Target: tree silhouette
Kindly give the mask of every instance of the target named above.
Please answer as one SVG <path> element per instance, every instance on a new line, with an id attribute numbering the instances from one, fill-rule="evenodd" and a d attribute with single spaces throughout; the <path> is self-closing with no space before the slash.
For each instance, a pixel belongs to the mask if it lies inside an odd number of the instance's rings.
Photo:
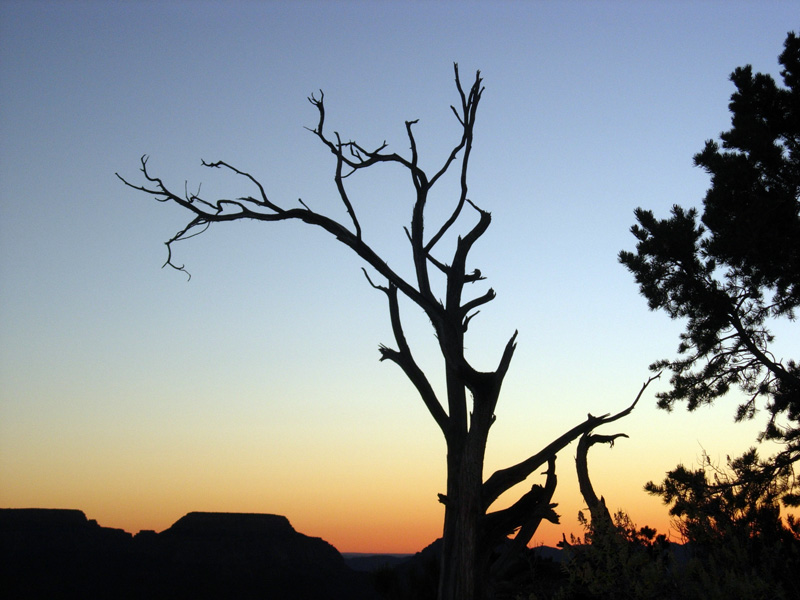
<path id="1" fill-rule="evenodd" d="M 147 155 L 140 160 L 145 183 L 138 186 L 117 175 L 127 186 L 186 209 L 193 216 L 187 225 L 167 241 L 168 255 L 165 265 L 184 270 L 173 262 L 173 244 L 203 232 L 213 223 L 249 219 L 259 221 L 299 221 L 323 229 L 358 255 L 371 270 L 363 270 L 370 285 L 386 296 L 395 346 L 380 345 L 380 358 L 397 364 L 413 384 L 444 437 L 447 445 L 447 492 L 438 495 L 445 508 L 441 570 L 438 597 L 442 600 L 470 600 L 485 596 L 485 584 L 494 564 L 508 560 L 508 554 L 526 546 L 543 519 L 558 522 L 552 498 L 556 485 L 555 460 L 557 453 L 575 439 L 599 426 L 630 414 L 649 382 L 645 383 L 633 402 L 618 414 L 588 417 L 522 462 L 483 477 L 485 451 L 501 388 L 515 351 L 517 332 L 510 335 L 494 371 L 480 372 L 465 358 L 465 335 L 479 308 L 496 298 L 493 290 L 465 297 L 470 285 L 485 279 L 479 269 L 467 270 L 468 254 L 490 225 L 491 215 L 469 199 L 467 178 L 477 110 L 484 89 L 479 71 L 470 88 L 464 90 L 455 64 L 455 82 L 460 101 L 452 110 L 461 127 L 461 136 L 436 172 L 426 173 L 420 166 L 413 120 L 405 123 L 411 156 L 388 152 L 386 143 L 372 149 L 327 132 L 324 94 L 308 98 L 319 114 L 316 126 L 310 130 L 335 158 L 335 188 L 348 216 L 343 223 L 313 210 L 300 199 L 298 207 L 284 207 L 272 201 L 257 178 L 223 161 L 201 163 L 206 167 L 228 170 L 250 181 L 257 191 L 256 196 L 210 201 L 194 193 L 175 194 L 162 180 L 149 172 Z M 364 241 L 357 212 L 347 193 L 346 179 L 379 164 L 390 164 L 407 172 L 413 191 L 413 207 L 410 225 L 404 229 L 410 244 L 414 278 L 410 281 L 399 274 Z M 404 332 L 398 295 L 405 296 L 429 318 L 444 362 L 446 399 L 442 400 L 416 361 Z M 426 220 L 427 201 L 432 188 L 451 170 L 457 171 L 461 189 L 448 216 L 433 227 Z M 545 485 L 535 485 L 507 509 L 488 512 L 500 495 L 524 480 L 547 464 Z M 441 259 L 440 241 L 458 224 L 463 227 L 449 261 Z M 510 534 L 516 534 L 512 544 L 507 544 L 499 557 L 493 550 Z M 469 212 L 472 216 L 472 226 L 462 226 Z"/>
<path id="2" fill-rule="evenodd" d="M 800 585 L 796 576 L 800 563 L 800 523 L 790 514 L 785 521 L 781 518 L 780 501 L 795 484 L 791 467 L 785 466 L 779 470 L 759 459 L 756 449 L 752 448 L 739 457 L 727 458 L 726 468 L 714 464 L 706 453 L 699 469 L 688 469 L 681 465 L 669 472 L 661 485 L 650 481 L 644 488 L 651 494 L 661 497 L 665 504 L 670 505 L 670 514 L 675 517 L 674 524 L 690 550 L 691 559 L 686 566 L 682 583 L 689 596 L 731 598 L 796 598 L 800 592 Z"/>
<path id="3" fill-rule="evenodd" d="M 790 32 L 780 59 L 785 87 L 779 87 L 771 76 L 752 72 L 751 66 L 736 69 L 730 77 L 737 89 L 731 98 L 732 128 L 721 134 L 722 145 L 710 140 L 693 160 L 711 175 L 711 185 L 703 201 L 702 223 L 697 223 L 698 211 L 674 205 L 670 219 L 657 220 L 651 211 L 636 209 L 637 224 L 630 229 L 637 239 L 636 252 L 620 252 L 620 261 L 632 272 L 651 309 L 664 310 L 672 319 L 687 319 L 676 359 L 658 361 L 650 368 L 671 370 L 671 390 L 658 394 L 660 407 L 671 409 L 677 401 L 686 401 L 689 411 L 711 402 L 737 388 L 746 394 L 736 413 L 737 420 L 753 418 L 761 398 L 770 417 L 759 439 L 782 442 L 784 448 L 770 460 L 759 463 L 769 476 L 778 477 L 800 458 L 800 366 L 793 360 L 784 361 L 772 355 L 773 339 L 767 324 L 781 318 L 793 319 L 800 297 L 800 38 Z M 781 497 L 786 504 L 800 505 L 795 485 L 787 487 Z"/>

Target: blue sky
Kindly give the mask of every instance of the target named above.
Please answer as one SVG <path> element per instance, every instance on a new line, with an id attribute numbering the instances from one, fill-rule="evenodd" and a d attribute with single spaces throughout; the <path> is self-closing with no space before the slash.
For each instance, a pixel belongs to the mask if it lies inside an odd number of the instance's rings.
<path id="1" fill-rule="evenodd" d="M 641 205 L 665 216 L 672 204 L 698 205 L 709 182 L 692 164 L 692 155 L 729 125 L 730 71 L 744 63 L 774 74 L 787 30 L 797 29 L 798 2 L 286 2 L 0 2 L 0 6 L 0 505 L 77 507 L 111 527 L 163 529 L 189 510 L 244 510 L 285 514 L 300 531 L 324 537 L 345 551 L 374 550 L 364 541 L 389 536 L 380 549 L 414 551 L 438 535 L 441 512 L 434 499 L 444 486 L 444 445 L 433 422 L 397 368 L 378 361 L 377 344 L 392 341 L 384 298 L 369 287 L 356 259 L 320 232 L 294 225 L 230 224 L 175 246 L 176 262 L 186 264 L 193 277 L 160 267 L 167 255 L 163 243 L 187 222 L 184 214 L 121 185 L 115 171 L 136 182 L 139 156 L 150 154 L 150 168 L 177 189 L 201 183 L 207 196 L 251 193 L 243 182 L 200 166 L 200 160 L 224 160 L 258 176 L 274 201 L 291 206 L 300 198 L 316 209 L 344 217 L 336 201 L 331 156 L 305 128 L 317 122 L 306 96 L 323 88 L 329 128 L 360 142 L 407 152 L 404 120 L 420 119 L 415 129 L 423 167 L 436 168 L 458 139 L 452 64 L 458 61 L 465 82 L 480 68 L 486 88 L 478 114 L 469 196 L 494 217 L 472 258 L 499 295 L 471 324 L 467 350 L 478 367 L 493 367 L 510 333 L 521 331 L 487 455 L 488 469 L 506 466 L 529 455 L 584 417 L 625 407 L 648 375 L 647 364 L 674 353 L 679 325 L 649 311 L 615 254 L 632 246 L 633 209 Z M 632 437 L 592 456 L 597 489 L 644 524 L 662 509 L 640 489 L 680 461 L 693 463 L 703 447 L 713 456 L 737 453 L 749 445 L 759 424 L 732 425 L 733 401 L 692 415 L 656 411 L 651 393 L 619 428 Z M 387 168 L 352 182 L 352 194 L 369 239 L 400 272 L 409 268 L 404 232 L 412 201 L 404 174 Z M 549 536 L 573 529 L 580 504 L 569 451 L 560 458 L 562 523 Z M 409 336 L 432 373 L 440 366 L 428 325 L 407 309 Z M 446 212 L 456 182 L 446 180 L 434 206 Z"/>

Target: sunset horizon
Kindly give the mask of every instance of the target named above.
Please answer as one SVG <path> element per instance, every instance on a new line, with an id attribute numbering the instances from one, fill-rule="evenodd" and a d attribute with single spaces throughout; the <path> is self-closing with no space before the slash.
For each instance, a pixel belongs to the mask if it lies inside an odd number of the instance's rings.
<path id="1" fill-rule="evenodd" d="M 0 508 L 77 509 L 104 528 L 161 532 L 190 512 L 275 514 L 286 517 L 297 532 L 324 540 L 343 553 L 414 554 L 442 536 L 447 487 L 448 418 L 476 424 L 480 417 L 443 403 L 442 416 L 429 398 L 447 399 L 452 369 L 429 315 L 445 305 L 457 249 L 492 215 L 469 257 L 461 353 L 480 376 L 501 372 L 497 408 L 483 415 L 488 433 L 482 479 L 522 462 L 578 426 L 638 403 L 629 415 L 598 427 L 597 433 L 628 436 L 593 448 L 587 457 L 592 484 L 609 508 L 680 543 L 666 505 L 643 488 L 677 466 L 721 465 L 755 445 L 768 457 L 778 444 L 756 441 L 769 416 L 760 406 L 753 420 L 734 422 L 740 391 L 690 412 L 679 402 L 671 412 L 656 408 L 657 394 L 670 388 L 668 371 L 642 391 L 656 361 L 675 356 L 684 322 L 651 309 L 617 253 L 634 248 L 634 210 L 641 205 L 665 219 L 673 205 L 701 206 L 710 176 L 691 162 L 706 142 L 730 127 L 731 71 L 746 64 L 776 77 L 786 32 L 797 28 L 797 3 L 379 2 L 6 2 L 0 3 L 0 455 Z M 458 172 L 448 172 L 426 200 L 426 241 L 442 226 L 441 245 L 421 260 L 437 278 L 429 291 L 398 289 L 385 273 L 415 283 L 420 270 L 414 216 L 421 171 L 434 175 L 459 145 L 465 125 L 459 108 L 474 81 L 482 88 L 469 161 L 469 194 Z M 555 547 L 563 537 L 584 535 L 577 513 L 587 510 L 576 476 L 576 434 L 555 458 L 557 524 L 543 521 L 529 545 Z M 198 204 L 224 215 L 250 201 L 303 219 L 190 223 Z M 399 157 L 343 178 L 332 139 L 358 163 L 375 147 Z M 536 485 L 545 486 L 547 462 L 491 503 L 490 511 L 508 508 Z M 792 349 L 789 322 L 775 325 L 775 354 Z M 193 207 L 165 201 L 146 188 L 159 182 Z M 317 225 L 329 216 L 354 230 L 350 248 L 341 232 Z M 483 385 L 477 376 L 459 389 L 468 398 Z M 402 346 L 407 341 L 417 363 L 410 367 Z"/>

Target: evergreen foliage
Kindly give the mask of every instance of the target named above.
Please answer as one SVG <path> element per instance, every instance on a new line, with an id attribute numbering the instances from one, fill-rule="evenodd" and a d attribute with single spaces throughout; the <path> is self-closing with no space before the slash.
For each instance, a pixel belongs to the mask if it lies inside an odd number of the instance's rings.
<path id="1" fill-rule="evenodd" d="M 646 490 L 652 494 L 660 496 L 671 506 L 670 514 L 676 517 L 675 524 L 691 551 L 691 559 L 685 567 L 684 584 L 688 597 L 725 598 L 800 598 L 800 586 L 795 575 L 800 569 L 800 523 L 790 515 L 782 521 L 779 500 L 793 484 L 791 469 L 786 468 L 774 475 L 759 458 L 755 449 L 751 449 L 739 458 L 728 458 L 726 468 L 715 466 L 707 455 L 700 469 L 692 470 L 679 466 L 670 472 L 662 484 L 647 483 Z"/>
<path id="2" fill-rule="evenodd" d="M 673 598 L 676 584 L 672 575 L 674 558 L 669 543 L 663 534 L 658 535 L 654 529 L 647 527 L 637 528 L 626 513 L 619 511 L 611 518 L 608 514 L 590 520 L 579 512 L 579 521 L 585 529 L 584 538 L 572 536 L 569 542 L 563 540 L 560 544 L 566 553 L 565 570 L 568 576 L 567 582 L 556 597 L 562 600 L 575 600 L 583 598 L 608 599 L 652 600 Z"/>
<path id="3" fill-rule="evenodd" d="M 730 77 L 737 89 L 731 98 L 732 128 L 721 134 L 721 142 L 707 141 L 703 150 L 694 157 L 695 163 L 711 175 L 711 185 L 703 201 L 703 211 L 674 205 L 668 219 L 657 219 L 650 210 L 636 209 L 637 224 L 630 228 L 637 240 L 636 252 L 621 251 L 619 259 L 633 274 L 651 309 L 665 311 L 672 319 L 686 319 L 686 328 L 680 337 L 677 358 L 657 361 L 651 367 L 654 371 L 671 370 L 670 389 L 659 394 L 659 406 L 668 409 L 685 400 L 689 411 L 712 402 L 734 389 L 745 393 L 736 413 L 737 420 L 752 418 L 761 402 L 770 416 L 758 440 L 775 440 L 783 449 L 770 459 L 756 464 L 769 477 L 779 477 L 800 458 L 800 367 L 795 360 L 774 357 L 774 339 L 768 327 L 780 318 L 793 321 L 800 299 L 800 38 L 789 32 L 780 59 L 783 88 L 769 74 L 753 73 L 750 65 L 736 69 Z M 800 505 L 795 484 L 784 488 L 782 499 L 787 505 Z"/>

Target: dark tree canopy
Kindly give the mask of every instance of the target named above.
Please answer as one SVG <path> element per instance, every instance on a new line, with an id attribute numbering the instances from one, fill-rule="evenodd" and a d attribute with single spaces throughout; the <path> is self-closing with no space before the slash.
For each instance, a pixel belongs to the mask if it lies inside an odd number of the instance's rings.
<path id="1" fill-rule="evenodd" d="M 664 310 L 672 319 L 686 319 L 676 359 L 658 361 L 650 368 L 671 370 L 670 389 L 659 394 L 659 406 L 668 409 L 685 400 L 690 410 L 713 401 L 735 388 L 746 394 L 736 413 L 737 419 L 752 418 L 762 400 L 770 417 L 760 438 L 783 442 L 783 450 L 763 466 L 776 473 L 800 459 L 800 368 L 794 360 L 775 357 L 769 324 L 777 319 L 793 319 L 800 300 L 800 38 L 790 32 L 779 60 L 784 87 L 779 86 L 769 74 L 753 73 L 750 65 L 736 69 L 730 77 L 737 89 L 731 98 L 732 128 L 720 135 L 721 144 L 710 139 L 693 160 L 711 175 L 711 185 L 703 201 L 703 211 L 674 205 L 669 219 L 657 219 L 651 211 L 640 208 L 634 212 L 638 223 L 631 230 L 637 240 L 636 252 L 621 251 L 619 260 L 632 272 L 651 309 Z M 800 499 L 788 490 L 783 499 L 794 504 Z"/>
<path id="2" fill-rule="evenodd" d="M 797 598 L 800 591 L 797 575 L 800 564 L 800 523 L 791 514 L 784 520 L 781 516 L 780 499 L 790 493 L 795 481 L 790 464 L 775 470 L 774 464 L 761 461 L 754 447 L 737 458 L 728 458 L 724 467 L 714 464 L 706 454 L 699 469 L 688 469 L 682 465 L 669 472 L 662 484 L 648 483 L 645 489 L 670 505 L 670 514 L 675 517 L 674 523 L 688 546 L 691 558 L 683 570 L 680 586 L 685 590 L 685 597 L 764 598 Z"/>
<path id="3" fill-rule="evenodd" d="M 779 60 L 783 67 L 781 74 L 786 87 L 780 88 L 771 76 L 759 73 L 753 75 L 750 65 L 735 70 L 730 77 L 738 90 L 731 96 L 732 129 L 721 134 L 722 148 L 714 141 L 708 141 L 703 151 L 695 155 L 695 164 L 705 169 L 713 178 L 705 198 L 702 219 L 710 234 L 705 246 L 709 255 L 732 270 L 750 294 L 757 295 L 761 290 L 770 289 L 775 310 L 788 311 L 800 304 L 800 217 L 798 213 L 798 187 L 800 180 L 800 40 L 790 33 Z"/>
<path id="4" fill-rule="evenodd" d="M 740 456 L 727 459 L 727 464 L 724 468 L 713 463 L 708 455 L 704 455 L 702 465 L 696 469 L 687 469 L 683 464 L 672 470 L 662 484 L 648 483 L 645 488 L 649 493 L 659 496 L 670 505 L 670 514 L 678 518 L 677 525 L 679 531 L 687 541 L 708 546 L 722 542 L 728 536 L 738 536 L 747 539 L 758 537 L 776 537 L 787 536 L 800 538 L 800 523 L 790 516 L 787 527 L 781 522 L 779 498 L 787 492 L 793 484 L 791 469 L 785 468 L 773 476 L 760 460 L 754 447 Z"/>

